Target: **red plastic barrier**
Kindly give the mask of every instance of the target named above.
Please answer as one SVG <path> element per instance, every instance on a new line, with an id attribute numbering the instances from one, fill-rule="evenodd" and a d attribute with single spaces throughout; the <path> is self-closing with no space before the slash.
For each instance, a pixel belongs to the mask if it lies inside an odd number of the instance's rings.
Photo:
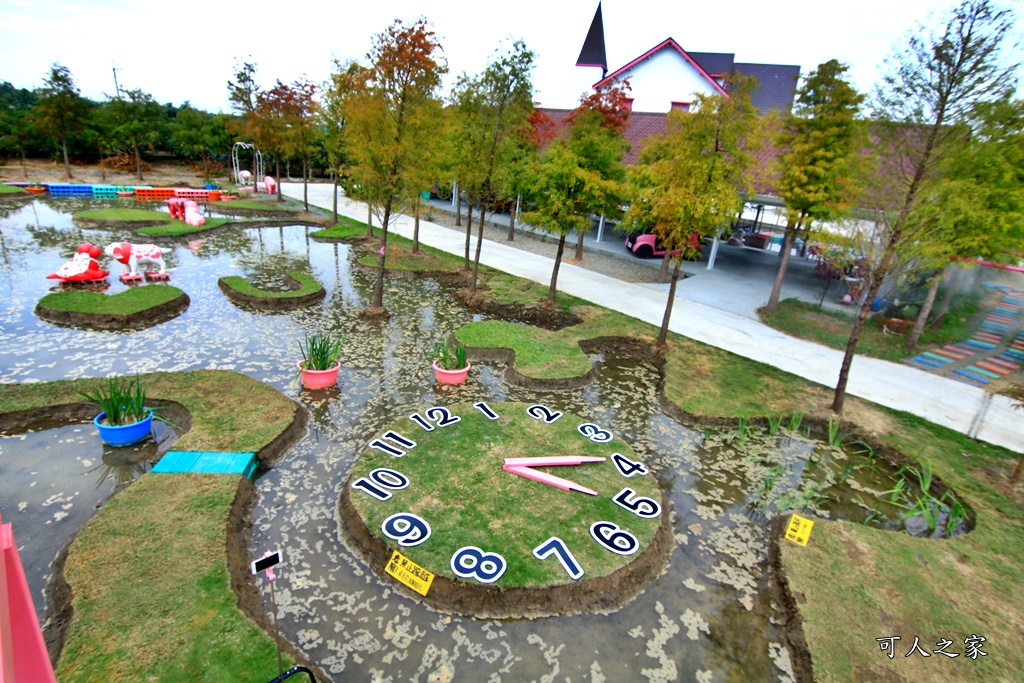
<path id="1" fill-rule="evenodd" d="M 0 683 L 56 683 L 55 677 L 40 627 L 10 524 L 3 524 L 0 518 Z"/>

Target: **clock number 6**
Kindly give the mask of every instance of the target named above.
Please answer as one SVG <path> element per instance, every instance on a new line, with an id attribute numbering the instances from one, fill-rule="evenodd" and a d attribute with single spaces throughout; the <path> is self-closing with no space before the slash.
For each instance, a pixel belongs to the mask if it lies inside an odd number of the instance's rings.
<path id="1" fill-rule="evenodd" d="M 378 468 L 371 471 L 367 478 L 361 478 L 352 483 L 351 488 L 360 490 L 381 501 L 389 500 L 392 494 L 384 489 L 399 490 L 406 488 L 409 484 L 409 479 L 399 472 L 386 468 Z"/>
<path id="2" fill-rule="evenodd" d="M 535 419 L 544 421 L 547 424 L 551 424 L 558 420 L 563 414 L 562 412 L 552 410 L 546 406 L 541 404 L 535 404 L 527 408 L 527 413 Z"/>
<path id="3" fill-rule="evenodd" d="M 625 488 L 612 499 L 616 504 L 634 513 L 636 516 L 647 519 L 651 519 L 659 517 L 661 513 L 661 508 L 660 504 L 651 498 L 643 497 L 636 497 L 636 492 L 629 488 Z"/>
<path id="4" fill-rule="evenodd" d="M 382 532 L 389 538 L 398 542 L 399 546 L 410 547 L 418 545 L 426 541 L 431 536 L 431 530 L 429 524 L 421 518 L 411 513 L 396 513 L 384 520 L 381 527 Z"/>
<path id="5" fill-rule="evenodd" d="M 635 536 L 612 522 L 600 521 L 591 525 L 590 532 L 593 538 L 601 545 L 611 552 L 624 556 L 634 554 L 639 547 L 639 542 Z"/>
<path id="6" fill-rule="evenodd" d="M 592 423 L 585 423 L 578 426 L 578 431 L 584 436 L 596 443 L 606 443 L 612 440 L 613 436 L 611 432 L 603 429 Z"/>
<path id="7" fill-rule="evenodd" d="M 505 559 L 499 554 L 486 552 L 473 546 L 467 546 L 456 551 L 451 558 L 450 565 L 453 573 L 462 578 L 473 578 L 482 583 L 488 584 L 497 581 L 505 571 L 507 566 Z"/>
<path id="8" fill-rule="evenodd" d="M 584 571 L 572 554 L 564 542 L 559 538 L 554 536 L 532 550 L 533 554 L 538 560 L 543 560 L 554 554 L 568 575 L 574 580 L 578 580 L 584 575 Z"/>

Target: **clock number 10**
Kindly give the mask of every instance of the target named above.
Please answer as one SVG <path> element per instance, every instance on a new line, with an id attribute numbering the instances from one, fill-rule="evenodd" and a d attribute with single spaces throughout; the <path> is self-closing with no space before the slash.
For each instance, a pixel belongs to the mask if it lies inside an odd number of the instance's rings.
<path id="1" fill-rule="evenodd" d="M 392 495 L 389 491 L 405 489 L 409 484 L 409 479 L 399 472 L 388 468 L 378 468 L 373 470 L 368 474 L 368 478 L 361 478 L 352 483 L 351 487 L 360 490 L 381 501 L 389 500 Z"/>

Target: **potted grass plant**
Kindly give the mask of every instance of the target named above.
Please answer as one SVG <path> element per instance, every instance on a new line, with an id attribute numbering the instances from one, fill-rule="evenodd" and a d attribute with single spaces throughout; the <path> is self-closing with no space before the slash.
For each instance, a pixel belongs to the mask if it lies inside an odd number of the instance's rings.
<path id="1" fill-rule="evenodd" d="M 320 389 L 336 384 L 338 375 L 341 365 L 339 358 L 345 339 L 341 337 L 335 337 L 327 333 L 316 333 L 312 335 L 305 335 L 304 341 L 300 341 L 299 345 L 302 358 L 297 365 L 301 382 L 307 389 Z"/>
<path id="2" fill-rule="evenodd" d="M 446 384 L 460 384 L 466 381 L 471 365 L 468 361 L 465 346 L 453 337 L 435 343 L 432 363 L 437 381 Z"/>
<path id="3" fill-rule="evenodd" d="M 93 421 L 99 432 L 101 440 L 108 445 L 117 447 L 130 446 L 143 440 L 150 435 L 154 411 L 146 406 L 146 388 L 137 375 L 133 378 L 121 377 L 109 377 L 106 386 L 100 386 L 92 390 L 78 393 L 83 397 L 99 406 L 101 411 Z"/>

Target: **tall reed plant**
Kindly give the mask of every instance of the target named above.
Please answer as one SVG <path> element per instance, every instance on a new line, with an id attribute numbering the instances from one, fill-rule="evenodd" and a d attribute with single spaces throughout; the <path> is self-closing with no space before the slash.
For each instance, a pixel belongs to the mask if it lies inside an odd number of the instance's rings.
<path id="1" fill-rule="evenodd" d="M 83 397 L 99 406 L 101 412 L 105 413 L 106 423 L 111 426 L 120 426 L 134 423 L 143 420 L 148 416 L 149 410 L 146 406 L 146 387 L 137 375 L 133 377 L 109 377 L 105 386 L 100 386 L 93 390 L 77 392 Z"/>
<path id="2" fill-rule="evenodd" d="M 327 333 L 315 333 L 311 335 L 306 334 L 303 341 L 298 342 L 302 356 L 302 368 L 306 370 L 321 371 L 332 369 L 338 363 L 341 351 L 345 341 L 345 337 L 335 337 Z"/>

